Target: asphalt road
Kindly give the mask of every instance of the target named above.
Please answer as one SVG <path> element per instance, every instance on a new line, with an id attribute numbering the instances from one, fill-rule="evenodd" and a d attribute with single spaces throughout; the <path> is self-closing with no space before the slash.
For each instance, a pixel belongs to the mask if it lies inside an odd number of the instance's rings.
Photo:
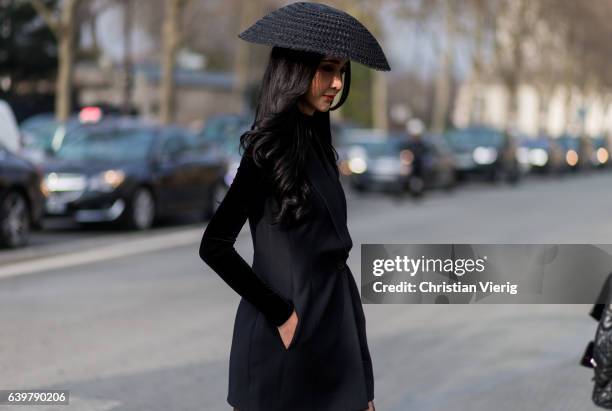
<path id="1" fill-rule="evenodd" d="M 198 257 L 197 250 L 204 223 L 169 224 L 145 234 L 100 228 L 56 227 L 37 234 L 29 249 L 0 252 L 0 389 L 68 389 L 70 394 L 70 406 L 0 406 L 0 410 L 96 410 L 133 411 L 226 410 L 228 358 L 234 317 L 239 298 Z M 503 410 L 597 410 L 590 402 L 592 371 L 577 366 L 580 356 L 597 325 L 587 314 L 590 307 L 583 305 L 364 305 L 375 374 L 375 403 L 378 411 Z M 612 197 L 608 192 L 612 179 L 610 172 L 558 179 L 534 178 L 516 187 L 473 184 L 450 194 L 436 193 L 418 202 L 406 198 L 402 200 L 374 194 L 358 196 L 348 190 L 349 228 L 354 244 L 349 263 L 354 274 L 359 276 L 360 243 L 612 243 Z M 246 224 L 235 247 L 249 261 L 252 255 L 250 235 Z"/>

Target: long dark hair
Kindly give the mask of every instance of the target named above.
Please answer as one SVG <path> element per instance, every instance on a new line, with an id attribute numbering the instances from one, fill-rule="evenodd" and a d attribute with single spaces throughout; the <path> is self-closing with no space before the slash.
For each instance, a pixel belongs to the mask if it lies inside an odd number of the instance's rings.
<path id="1" fill-rule="evenodd" d="M 269 170 L 279 208 L 273 222 L 287 227 L 299 223 L 310 213 L 311 190 L 305 178 L 306 154 L 311 143 L 310 136 L 300 122 L 300 114 L 297 103 L 302 96 L 306 94 L 323 56 L 322 54 L 277 47 L 273 47 L 260 89 L 254 122 L 250 130 L 242 135 L 240 141 L 245 154 L 251 156 L 257 166 Z M 331 142 L 330 121 L 329 112 L 314 111 L 313 120 L 314 128 L 325 152 L 335 164 L 338 156 Z M 350 60 L 344 75 L 342 93 L 338 102 L 330 111 L 340 107 L 348 96 L 350 85 Z"/>

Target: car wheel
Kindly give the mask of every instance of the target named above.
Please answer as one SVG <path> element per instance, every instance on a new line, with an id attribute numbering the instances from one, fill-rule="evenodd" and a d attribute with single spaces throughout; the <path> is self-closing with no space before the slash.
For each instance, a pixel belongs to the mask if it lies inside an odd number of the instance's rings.
<path id="1" fill-rule="evenodd" d="M 212 188 L 210 194 L 208 203 L 206 209 L 204 213 L 204 218 L 209 221 L 213 216 L 217 210 L 220 204 L 223 200 L 228 190 L 227 186 L 222 182 L 217 182 Z"/>
<path id="2" fill-rule="evenodd" d="M 131 229 L 144 230 L 149 229 L 153 224 L 155 217 L 155 213 L 156 209 L 155 200 L 151 191 L 145 187 L 140 187 L 135 190 L 131 200 L 130 206 L 127 210 L 128 213 L 127 218 L 127 224 Z"/>
<path id="3" fill-rule="evenodd" d="M 4 198 L 0 206 L 0 244 L 7 247 L 14 248 L 24 246 L 28 242 L 30 234 L 31 224 L 27 200 L 22 194 L 16 191 L 10 191 Z"/>

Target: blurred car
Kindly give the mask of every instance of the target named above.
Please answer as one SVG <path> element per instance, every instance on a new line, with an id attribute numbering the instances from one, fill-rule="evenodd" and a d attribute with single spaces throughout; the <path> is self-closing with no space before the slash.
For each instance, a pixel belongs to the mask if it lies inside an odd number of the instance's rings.
<path id="1" fill-rule="evenodd" d="M 34 163 L 41 164 L 54 155 L 55 151 L 60 147 L 64 137 L 69 132 L 80 126 L 81 124 L 76 116 L 71 117 L 67 122 L 60 122 L 55 119 L 55 115 L 51 113 L 44 113 L 26 119 L 20 126 L 22 137 L 22 149 L 21 153 L 27 158 Z"/>
<path id="2" fill-rule="evenodd" d="M 592 163 L 594 167 L 608 167 L 610 164 L 610 154 L 612 149 L 612 145 L 609 136 L 600 136 L 592 139 L 593 148 L 593 152 L 591 158 Z"/>
<path id="3" fill-rule="evenodd" d="M 340 168 L 343 174 L 348 176 L 351 187 L 359 191 L 374 190 L 389 190 L 397 192 L 408 191 L 416 195 L 421 194 L 424 190 L 439 187 L 451 187 L 454 183 L 454 170 L 451 155 L 439 138 L 432 136 L 423 140 L 423 144 L 417 147 L 417 142 L 400 133 L 394 133 L 388 134 L 382 131 L 362 129 L 354 129 L 344 138 L 342 146 L 338 149 L 341 160 Z"/>
<path id="4" fill-rule="evenodd" d="M 364 142 L 368 142 L 374 140 L 383 140 L 387 138 L 386 133 L 381 130 L 366 129 L 358 127 L 348 126 L 343 125 L 339 132 L 333 137 L 334 148 L 338 154 L 338 164 L 341 175 L 346 176 L 350 176 L 353 172 L 350 166 L 350 162 L 351 158 L 350 153 L 357 154 L 359 154 L 359 150 L 355 151 L 355 147 L 359 147 Z"/>
<path id="5" fill-rule="evenodd" d="M 552 138 L 545 136 L 539 136 L 534 138 L 526 138 L 522 139 L 518 152 L 519 161 L 527 165 L 528 170 L 541 173 L 557 173 L 565 171 L 569 169 L 565 158 L 565 153 L 562 147 Z"/>
<path id="6" fill-rule="evenodd" d="M 0 144 L 0 245 L 12 248 L 24 246 L 29 240 L 31 229 L 40 225 L 43 210 L 44 196 L 41 190 L 42 173 L 30 162 Z"/>
<path id="7" fill-rule="evenodd" d="M 23 122 L 20 127 L 21 132 L 22 146 L 21 154 L 36 164 L 44 163 L 47 159 L 53 157 L 55 153 L 60 147 L 66 135 L 76 128 L 91 124 L 95 125 L 103 121 L 108 121 L 118 117 L 112 109 L 96 106 L 85 106 L 76 113 L 70 116 L 67 121 L 57 121 L 54 113 L 43 113 L 30 117 Z"/>
<path id="8" fill-rule="evenodd" d="M 251 128 L 252 121 L 248 115 L 234 114 L 223 114 L 214 116 L 208 119 L 199 134 L 199 139 L 202 145 L 224 159 L 226 168 L 223 179 L 226 190 L 230 186 L 236 174 L 241 159 L 240 144 L 240 137 Z M 222 197 L 222 193 L 219 193 L 218 197 Z"/>
<path id="9" fill-rule="evenodd" d="M 103 222 L 118 222 L 135 229 L 148 229 L 157 217 L 188 212 L 203 212 L 209 218 L 217 207 L 213 197 L 221 183 L 223 161 L 198 147 L 197 137 L 186 130 L 176 127 L 163 127 L 134 120 L 119 118 L 76 128 L 66 135 L 62 144 L 53 157 L 44 164 L 45 174 L 44 185 L 49 194 L 46 203 L 46 214 L 50 216 L 71 216 L 80 223 Z"/>
<path id="10" fill-rule="evenodd" d="M 359 191 L 363 191 L 379 189 L 399 192 L 407 190 L 409 186 L 412 167 L 413 156 L 406 146 L 406 141 L 402 141 L 398 138 L 365 138 L 358 140 L 354 140 L 352 145 L 346 147 L 346 164 L 350 172 L 350 186 Z"/>
<path id="11" fill-rule="evenodd" d="M 462 179 L 471 175 L 481 176 L 491 181 L 496 181 L 500 179 L 504 179 L 509 182 L 518 182 L 522 175 L 517 156 L 518 144 L 513 136 L 488 127 L 471 127 L 469 128 L 452 130 L 445 133 L 444 137 L 454 153 L 458 177 Z"/>

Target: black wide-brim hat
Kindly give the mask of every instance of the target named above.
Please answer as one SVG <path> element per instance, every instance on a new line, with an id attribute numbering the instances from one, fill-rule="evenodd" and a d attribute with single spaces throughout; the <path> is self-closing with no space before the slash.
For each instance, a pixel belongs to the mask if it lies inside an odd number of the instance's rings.
<path id="1" fill-rule="evenodd" d="M 320 3 L 299 2 L 285 6 L 270 13 L 259 20 L 239 35 L 241 39 L 249 42 L 312 52 L 344 58 L 352 60 L 379 71 L 391 71 L 383 50 L 375 38 L 357 19 L 342 11 Z"/>

